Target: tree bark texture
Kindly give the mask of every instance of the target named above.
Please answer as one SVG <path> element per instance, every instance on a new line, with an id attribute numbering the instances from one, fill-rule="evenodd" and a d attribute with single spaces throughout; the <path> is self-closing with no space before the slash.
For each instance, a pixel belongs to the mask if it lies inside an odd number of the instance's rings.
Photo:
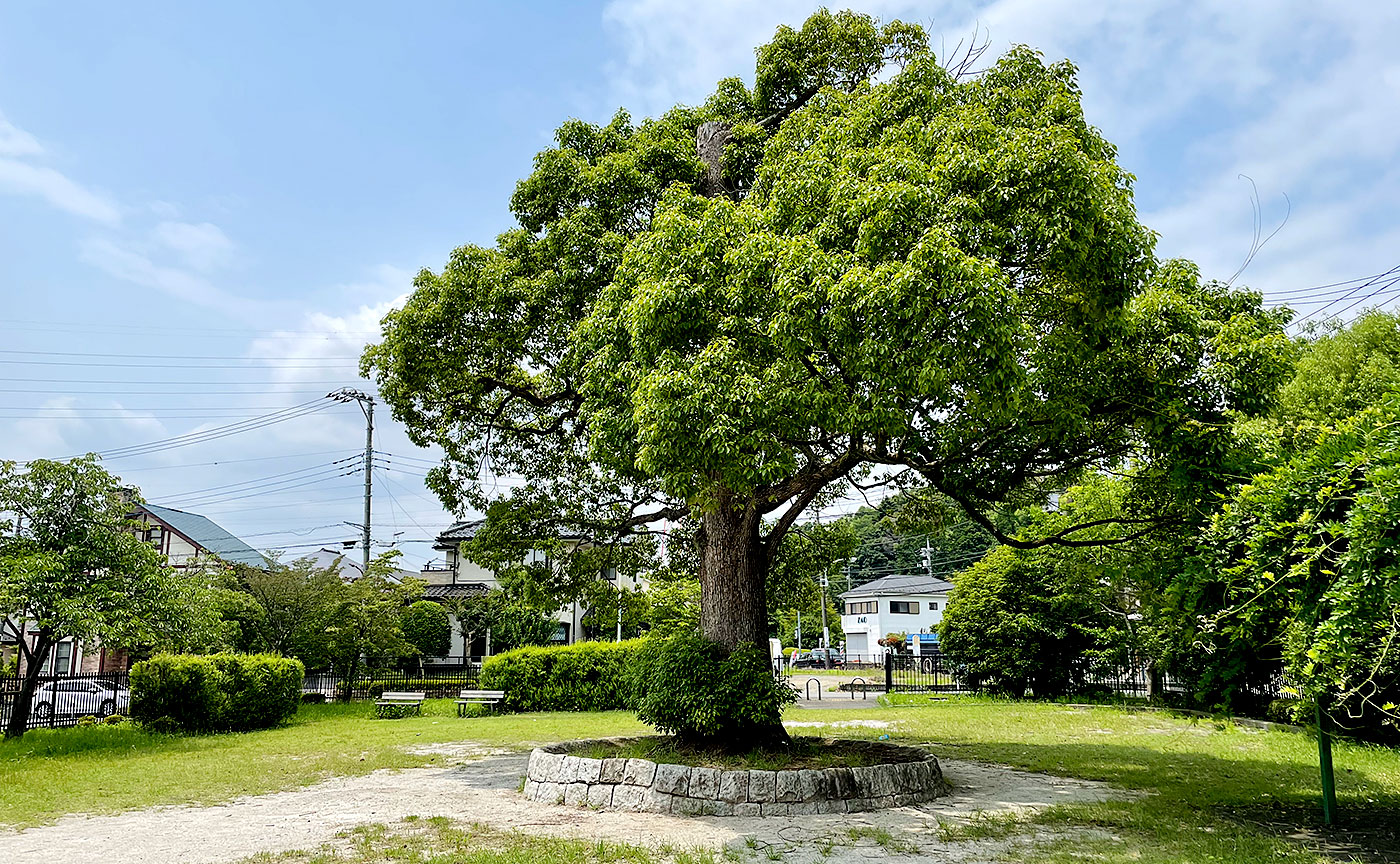
<path id="1" fill-rule="evenodd" d="M 26 658 L 25 671 L 18 694 L 14 698 L 4 735 L 6 740 L 22 737 L 26 731 L 32 708 L 33 699 L 42 670 L 54 641 L 52 632 L 42 627 L 38 632 L 34 646 L 26 652 L 21 646 L 21 652 Z M 21 631 L 20 640 L 22 646 L 24 637 Z"/>
<path id="2" fill-rule="evenodd" d="M 701 630 L 705 637 L 732 650 L 742 645 L 767 645 L 766 584 L 768 557 L 760 535 L 761 517 L 752 511 L 736 511 L 722 505 L 703 517 L 701 577 Z"/>
<path id="3" fill-rule="evenodd" d="M 723 167 L 723 155 L 726 146 L 732 138 L 731 127 L 722 121 L 709 121 L 697 127 L 696 138 L 697 155 L 708 167 L 702 182 L 701 193 L 707 197 L 718 197 L 726 194 Z"/>

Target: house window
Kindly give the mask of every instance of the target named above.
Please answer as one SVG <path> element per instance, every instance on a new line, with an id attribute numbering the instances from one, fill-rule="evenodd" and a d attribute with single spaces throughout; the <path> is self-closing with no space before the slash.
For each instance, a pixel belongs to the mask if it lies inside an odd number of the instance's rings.
<path id="1" fill-rule="evenodd" d="M 917 603 L 912 601 L 891 601 L 890 606 L 890 612 L 893 614 L 917 614 Z"/>
<path id="2" fill-rule="evenodd" d="M 877 611 L 875 601 L 865 601 L 863 602 L 847 602 L 845 605 L 847 615 L 871 614 Z"/>
<path id="3" fill-rule="evenodd" d="M 939 603 L 936 601 L 930 601 L 928 604 L 929 611 L 938 611 L 939 607 Z"/>
<path id="4" fill-rule="evenodd" d="M 70 674 L 74 644 L 70 641 L 63 641 L 53 645 L 48 661 L 46 674 L 57 675 L 65 675 Z"/>

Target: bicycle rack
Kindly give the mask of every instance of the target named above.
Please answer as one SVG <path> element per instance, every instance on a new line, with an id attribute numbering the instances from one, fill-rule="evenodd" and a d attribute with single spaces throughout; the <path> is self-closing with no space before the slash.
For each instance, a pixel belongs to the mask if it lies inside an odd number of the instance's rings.
<path id="1" fill-rule="evenodd" d="M 856 682 L 860 682 L 861 686 L 860 690 L 862 701 L 868 700 L 867 682 L 863 678 L 858 676 L 852 679 L 849 684 L 852 702 L 854 701 L 856 689 Z"/>
<path id="2" fill-rule="evenodd" d="M 821 701 L 821 680 L 814 678 L 810 678 L 804 683 L 803 694 L 803 698 L 810 700 L 811 684 L 817 684 L 816 695 L 817 701 Z"/>

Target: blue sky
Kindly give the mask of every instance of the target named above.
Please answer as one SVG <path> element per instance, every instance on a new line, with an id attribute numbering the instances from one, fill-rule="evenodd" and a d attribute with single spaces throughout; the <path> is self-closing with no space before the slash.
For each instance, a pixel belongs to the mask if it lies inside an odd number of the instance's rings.
<path id="1" fill-rule="evenodd" d="M 703 99 L 718 77 L 752 74 L 752 50 L 780 23 L 798 24 L 817 4 L 618 0 L 602 4 L 6 3 L 0 6 L 0 291 L 0 457 L 21 459 L 123 447 L 215 427 L 311 400 L 335 386 L 355 383 L 354 357 L 419 267 L 438 267 L 455 244 L 488 242 L 509 223 L 507 196 L 560 121 L 573 116 L 603 122 L 621 105 L 640 116 Z M 1298 289 L 1374 274 L 1400 263 L 1400 4 L 1082 2 L 908 3 L 852 3 L 877 15 L 918 21 L 951 45 L 980 27 L 997 52 L 1018 41 L 1079 64 L 1088 117 L 1120 147 L 1120 162 L 1136 175 L 1140 216 L 1161 234 L 1160 253 L 1196 259 L 1209 277 L 1230 278 L 1249 249 L 1253 228 L 1249 176 L 1259 191 L 1266 233 L 1292 208 L 1287 223 L 1239 279 L 1278 298 L 1311 299 Z M 358 483 L 332 464 L 363 446 L 362 420 L 353 406 L 333 406 L 321 413 L 185 447 L 111 460 L 110 465 L 154 500 L 208 514 L 257 545 L 299 551 L 354 535 L 340 522 L 359 520 Z M 414 565 L 432 553 L 422 541 L 450 520 L 421 487 L 421 453 L 381 411 L 378 448 L 393 454 L 376 498 L 376 539 L 399 542 Z M 1323 317 L 1362 297 L 1301 308 Z"/>

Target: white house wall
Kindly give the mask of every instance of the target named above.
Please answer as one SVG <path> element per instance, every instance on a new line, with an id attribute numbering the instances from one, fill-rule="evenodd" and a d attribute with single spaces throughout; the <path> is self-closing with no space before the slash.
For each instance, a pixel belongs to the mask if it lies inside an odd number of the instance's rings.
<path id="1" fill-rule="evenodd" d="M 872 602 L 877 604 L 877 612 L 842 616 L 842 626 L 846 636 L 846 650 L 848 654 L 876 654 L 882 652 L 878 640 L 890 633 L 935 633 L 950 595 L 946 593 L 894 595 L 875 597 L 845 597 L 845 604 Z M 912 614 L 890 612 L 891 602 L 914 602 L 916 611 Z M 937 604 L 937 609 L 930 609 L 930 604 Z"/>

